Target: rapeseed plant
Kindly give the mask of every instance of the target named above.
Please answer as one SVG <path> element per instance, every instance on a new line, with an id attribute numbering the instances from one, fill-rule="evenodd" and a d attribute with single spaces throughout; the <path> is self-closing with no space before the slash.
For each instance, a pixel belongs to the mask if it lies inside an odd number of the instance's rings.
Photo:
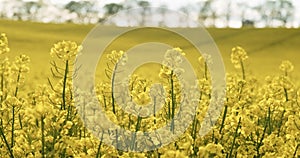
<path id="1" fill-rule="evenodd" d="M 231 58 L 231 62 L 233 63 L 235 68 L 241 69 L 242 73 L 242 76 L 244 80 L 246 76 L 245 73 L 244 61 L 249 58 L 248 57 L 248 56 L 246 52 L 242 47 L 238 46 L 237 46 L 233 48 L 232 49 Z"/>

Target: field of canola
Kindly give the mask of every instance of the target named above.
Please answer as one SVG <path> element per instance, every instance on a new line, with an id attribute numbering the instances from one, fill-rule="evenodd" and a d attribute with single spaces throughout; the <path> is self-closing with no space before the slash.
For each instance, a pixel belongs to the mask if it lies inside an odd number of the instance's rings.
<path id="1" fill-rule="evenodd" d="M 228 53 L 223 53 L 225 64 L 230 69 L 226 77 L 226 98 L 224 98 L 224 107 L 216 124 L 206 136 L 200 137 L 198 133 L 212 96 L 209 72 L 205 71 L 209 57 L 199 57 L 197 61 L 199 74 L 198 83 L 200 90 L 200 96 L 198 102 L 197 114 L 182 113 L 179 119 L 193 117 L 193 121 L 187 130 L 176 141 L 155 150 L 135 153 L 118 150 L 103 143 L 85 127 L 74 105 L 74 96 L 72 86 L 72 78 L 74 58 L 81 50 L 80 39 L 72 41 L 62 41 L 65 37 L 61 35 L 61 41 L 56 41 L 48 44 L 48 54 L 38 54 L 40 50 L 35 50 L 40 44 L 30 42 L 37 34 L 28 35 L 28 39 L 22 42 L 9 39 L 9 31 L 4 30 L 0 37 L 0 124 L 0 157 L 160 157 L 164 158 L 174 157 L 178 158 L 189 157 L 300 157 L 300 94 L 298 77 L 299 73 L 299 68 L 295 62 L 298 56 L 288 48 L 284 56 L 295 55 L 289 61 L 277 55 L 274 60 L 270 57 L 270 61 L 282 60 L 278 64 L 274 61 L 270 67 L 266 59 L 266 64 L 257 66 L 251 60 L 263 60 L 258 58 L 252 59 L 251 54 L 255 57 L 254 51 L 261 51 L 261 58 L 265 58 L 264 53 L 273 49 L 278 49 L 278 43 L 283 43 L 281 47 L 288 45 L 282 41 L 269 42 L 271 48 L 257 47 L 250 47 L 250 54 L 245 47 L 235 46 L 240 44 L 233 44 Z M 126 113 L 116 104 L 111 84 L 105 80 L 97 82 L 96 91 L 98 99 L 102 104 L 106 114 L 113 122 L 125 129 L 136 132 L 143 131 L 153 131 L 167 124 L 180 110 L 180 101 L 184 92 L 180 87 L 178 77 L 174 74 L 174 70 L 163 66 L 155 77 L 163 83 L 166 94 L 163 108 L 150 117 L 139 117 Z M 150 100 L 149 94 L 152 81 L 138 73 L 132 76 L 128 84 L 132 101 L 141 104 L 147 104 Z M 114 73 L 111 68 L 127 53 L 117 49 L 107 53 L 105 57 L 108 65 L 101 65 L 110 76 Z M 134 144 L 132 140 L 123 141 L 121 145 L 131 150 L 144 150 L 145 146 L 159 146 L 162 141 L 163 137 L 157 137 L 156 140 L 147 139 L 139 144 Z M 165 57 L 166 62 L 182 58 L 185 53 L 184 49 L 175 48 L 166 50 Z M 22 43 L 26 43 L 27 48 L 31 48 L 35 51 L 37 56 L 48 56 L 50 57 L 39 58 L 15 52 Z M 121 141 L 122 137 L 111 136 L 112 142 Z M 262 66 L 271 72 L 262 74 Z M 171 132 L 176 125 L 176 121 L 169 126 Z M 40 59 L 43 64 L 41 69 L 36 59 Z M 40 69 L 47 72 L 40 72 L 39 76 L 36 69 Z M 10 22 L 2 22 L 6 24 L 13 24 Z M 43 68 L 48 63 L 48 69 Z M 27 24 L 23 25 L 39 25 L 37 24 Z M 255 70 L 259 71 L 257 76 Z M 273 51 L 275 56 L 277 51 Z M 35 73 L 33 77 L 29 75 Z M 31 59 L 35 60 L 34 64 Z"/>

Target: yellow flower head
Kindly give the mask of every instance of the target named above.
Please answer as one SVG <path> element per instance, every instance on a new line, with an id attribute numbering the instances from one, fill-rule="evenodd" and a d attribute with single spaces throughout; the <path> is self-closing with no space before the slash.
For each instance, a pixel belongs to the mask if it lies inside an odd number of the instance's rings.
<path id="1" fill-rule="evenodd" d="M 17 56 L 15 59 L 12 69 L 13 71 L 18 72 L 26 73 L 29 72 L 29 66 L 30 60 L 29 56 L 25 55 L 19 55 L 21 56 Z"/>
<path id="2" fill-rule="evenodd" d="M 126 52 L 122 51 L 118 51 L 114 50 L 109 54 L 108 53 L 107 57 L 110 61 L 114 61 L 112 62 L 116 63 L 120 62 L 121 65 L 124 65 L 127 61 L 127 56 Z"/>
<path id="3" fill-rule="evenodd" d="M 167 151 L 160 157 L 165 158 L 171 158 L 169 157 L 178 158 L 187 158 L 187 156 L 182 153 L 183 152 L 173 150 L 169 150 Z"/>
<path id="4" fill-rule="evenodd" d="M 4 102 L 7 106 L 18 107 L 22 106 L 22 102 L 17 98 L 13 96 L 8 96 Z"/>
<path id="5" fill-rule="evenodd" d="M 241 47 L 237 46 L 233 48 L 232 49 L 231 58 L 231 62 L 233 63 L 236 68 L 240 68 L 241 65 L 240 65 L 242 61 L 246 61 L 244 60 L 248 59 L 248 57 L 247 52 Z"/>
<path id="6" fill-rule="evenodd" d="M 293 64 L 289 61 L 287 60 L 283 60 L 285 61 L 282 61 L 281 65 L 279 67 L 280 70 L 284 72 L 292 72 L 294 68 Z"/>
<path id="7" fill-rule="evenodd" d="M 6 36 L 6 34 L 2 33 L 0 35 L 0 54 L 3 54 L 9 52 L 10 50 L 8 46 L 8 40 Z"/>
<path id="8" fill-rule="evenodd" d="M 185 54 L 182 49 L 181 49 L 177 47 L 177 48 L 168 49 L 165 54 L 164 57 L 163 64 L 160 70 L 159 77 L 164 78 L 169 78 L 173 71 L 173 75 L 177 74 L 179 75 L 183 73 L 184 72 L 182 68 L 181 70 L 180 64 L 183 62 Z"/>
<path id="9" fill-rule="evenodd" d="M 73 125 L 73 123 L 71 121 L 67 121 L 65 126 L 63 126 L 67 129 L 71 129 Z"/>
<path id="10" fill-rule="evenodd" d="M 50 56 L 56 56 L 60 59 L 64 61 L 66 61 L 72 59 L 72 57 L 74 57 L 81 51 L 82 47 L 82 46 L 76 44 L 78 43 L 71 41 L 63 41 L 56 43 L 51 49 Z"/>
<path id="11" fill-rule="evenodd" d="M 41 102 L 36 105 L 34 110 L 35 110 L 34 112 L 40 116 L 45 116 L 51 114 L 53 111 L 53 109 L 52 109 L 50 104 L 48 103 L 43 103 Z"/>
<path id="12" fill-rule="evenodd" d="M 167 50 L 164 56 L 165 59 L 164 60 L 165 65 L 171 67 L 171 68 L 175 68 L 177 66 L 181 63 L 182 63 L 183 59 L 183 56 L 186 54 L 179 48 L 175 48 Z"/>

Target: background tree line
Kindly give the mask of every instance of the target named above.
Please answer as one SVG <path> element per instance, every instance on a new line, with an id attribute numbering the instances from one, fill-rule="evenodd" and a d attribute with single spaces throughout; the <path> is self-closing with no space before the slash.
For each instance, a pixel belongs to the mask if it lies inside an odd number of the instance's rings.
<path id="1" fill-rule="evenodd" d="M 295 17 L 296 8 L 292 0 L 263 0 L 254 5 L 250 5 L 247 1 L 239 1 L 229 0 L 225 1 L 219 0 L 203 0 L 201 1 L 196 1 L 193 3 L 188 3 L 176 9 L 184 13 L 189 17 L 198 20 L 208 27 L 230 27 L 238 23 L 237 26 L 251 27 L 255 26 L 270 27 L 289 27 L 294 26 L 294 22 L 300 24 L 300 20 Z M 61 23 L 65 22 L 82 23 L 104 23 L 107 18 L 108 17 L 121 11 L 125 11 L 132 8 L 142 7 L 143 9 L 139 15 L 141 16 L 138 23 L 140 25 L 145 25 L 146 17 L 153 14 L 153 10 L 149 9 L 152 5 L 151 1 L 139 0 L 125 0 L 120 3 L 109 3 L 104 5 L 100 2 L 96 0 L 69 1 L 67 4 L 53 4 L 46 0 L 31 1 L 13 0 L 2 0 L 0 7 L 0 17 L 3 19 L 26 20 L 44 22 L 50 22 Z M 169 6 L 163 3 L 160 6 L 159 12 L 154 14 L 160 14 L 163 19 L 166 15 Z M 164 25 L 165 21 L 164 20 L 158 25 Z M 184 19 L 179 23 L 185 23 Z M 130 17 L 132 15 L 126 15 Z"/>

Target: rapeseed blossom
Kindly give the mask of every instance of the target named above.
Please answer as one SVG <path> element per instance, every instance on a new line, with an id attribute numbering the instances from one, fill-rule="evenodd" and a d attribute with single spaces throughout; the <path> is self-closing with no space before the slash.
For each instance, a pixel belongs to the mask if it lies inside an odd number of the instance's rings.
<path id="1" fill-rule="evenodd" d="M 286 75 L 294 70 L 294 66 L 293 65 L 290 61 L 286 60 L 282 61 L 282 62 L 279 67 L 280 70 L 285 73 L 286 76 L 288 76 Z"/>
<path id="2" fill-rule="evenodd" d="M 82 48 L 79 44 L 78 46 L 77 43 L 72 41 L 62 41 L 55 44 L 54 45 L 51 49 L 50 55 L 52 56 L 56 56 L 60 59 L 64 61 L 70 60 L 78 54 L 78 52 L 80 52 Z"/>
<path id="3" fill-rule="evenodd" d="M 246 61 L 244 60 L 248 59 L 248 56 L 246 52 L 242 47 L 238 46 L 233 48 L 232 49 L 231 58 L 231 62 L 233 63 L 236 68 L 241 68 L 241 62 Z"/>
<path id="4" fill-rule="evenodd" d="M 10 48 L 8 46 L 8 40 L 6 36 L 6 34 L 2 33 L 0 35 L 0 55 L 6 53 L 10 51 Z"/>

